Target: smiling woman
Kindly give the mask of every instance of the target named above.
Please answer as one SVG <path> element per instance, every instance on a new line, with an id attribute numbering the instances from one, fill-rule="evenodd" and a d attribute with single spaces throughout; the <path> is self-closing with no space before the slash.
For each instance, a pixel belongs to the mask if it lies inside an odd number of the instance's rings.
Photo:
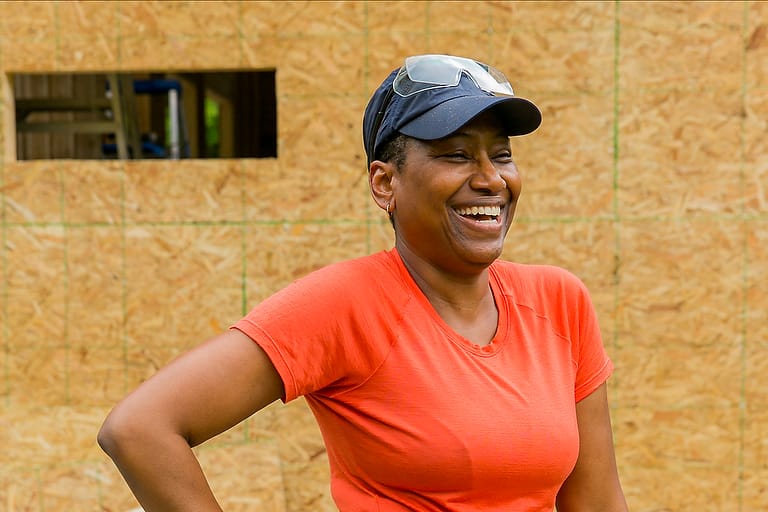
<path id="1" fill-rule="evenodd" d="M 190 449 L 280 398 L 286 402 L 304 395 L 320 426 L 330 458 L 332 496 L 341 511 L 435 511 L 522 510 L 534 512 L 627 511 L 617 474 L 605 383 L 614 369 L 603 348 L 597 320 L 586 288 L 575 276 L 557 267 L 524 265 L 498 260 L 523 187 L 511 154 L 509 137 L 534 132 L 542 118 L 534 103 L 516 96 L 502 73 L 474 60 L 441 55 L 411 57 L 384 80 L 367 105 L 363 123 L 371 193 L 376 204 L 390 216 L 395 232 L 395 248 L 314 271 L 257 305 L 230 330 L 179 358 L 135 390 L 110 413 L 99 434 L 99 443 L 112 457 L 145 510 L 220 510 Z"/>

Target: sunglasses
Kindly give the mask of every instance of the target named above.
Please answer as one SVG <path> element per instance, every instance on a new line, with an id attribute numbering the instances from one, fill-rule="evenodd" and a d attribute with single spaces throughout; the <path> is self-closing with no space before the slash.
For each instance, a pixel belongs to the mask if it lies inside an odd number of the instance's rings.
<path id="1" fill-rule="evenodd" d="M 515 96 L 511 85 L 507 79 L 498 69 L 483 63 L 467 58 L 445 55 L 430 54 L 407 57 L 404 64 L 399 70 L 376 115 L 368 139 L 368 152 L 369 158 L 373 158 L 375 145 L 375 140 L 386 112 L 395 93 L 404 98 L 426 91 L 448 87 L 454 87 L 458 85 L 463 74 L 471 79 L 479 89 L 498 96 Z"/>

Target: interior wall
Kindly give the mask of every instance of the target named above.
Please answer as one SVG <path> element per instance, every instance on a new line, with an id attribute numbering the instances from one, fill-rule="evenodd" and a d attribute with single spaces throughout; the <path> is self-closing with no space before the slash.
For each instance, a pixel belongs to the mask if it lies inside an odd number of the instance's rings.
<path id="1" fill-rule="evenodd" d="M 374 208 L 367 187 L 360 131 L 363 108 L 374 87 L 410 53 L 455 53 L 493 63 L 510 77 L 517 94 L 535 100 L 545 117 L 537 133 L 514 140 L 515 156 L 524 178 L 524 194 L 503 256 L 517 261 L 552 263 L 570 268 L 588 284 L 596 304 L 606 345 L 616 367 L 610 394 L 620 475 L 633 511 L 739 511 L 768 509 L 768 294 L 764 293 L 768 272 L 768 2 L 420 2 L 0 2 L 0 317 L 0 509 L 45 511 L 130 510 L 137 506 L 114 466 L 96 446 L 95 435 L 110 406 L 172 357 L 226 328 L 262 298 L 321 265 L 391 247 L 393 235 L 383 213 Z M 11 74 L 18 72 L 170 71 L 277 68 L 278 159 L 147 161 L 51 160 L 15 161 Z M 330 511 L 327 460 L 317 428 L 301 399 L 286 406 L 274 405 L 196 450 L 225 510 Z"/>

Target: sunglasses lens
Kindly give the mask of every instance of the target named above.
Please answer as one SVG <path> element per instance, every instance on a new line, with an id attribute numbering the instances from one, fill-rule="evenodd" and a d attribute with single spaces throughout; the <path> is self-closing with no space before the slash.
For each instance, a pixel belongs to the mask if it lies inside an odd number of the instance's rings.
<path id="1" fill-rule="evenodd" d="M 470 59 L 443 55 L 421 55 L 407 58 L 405 64 L 401 69 L 394 81 L 393 88 L 401 96 L 407 96 L 435 88 L 458 86 L 462 73 L 467 74 L 479 88 L 488 92 L 504 95 L 513 95 L 512 87 L 502 73 L 494 68 Z"/>
<path id="2" fill-rule="evenodd" d="M 382 102 L 376 114 L 367 138 L 368 142 L 367 154 L 370 161 L 374 156 L 377 136 L 385 115 L 395 93 L 401 97 L 408 97 L 424 91 L 441 88 L 459 86 L 462 74 L 469 77 L 479 89 L 498 96 L 514 96 L 513 90 L 508 80 L 499 70 L 471 59 L 439 54 L 413 56 L 406 58 L 405 63 L 400 69 Z"/>

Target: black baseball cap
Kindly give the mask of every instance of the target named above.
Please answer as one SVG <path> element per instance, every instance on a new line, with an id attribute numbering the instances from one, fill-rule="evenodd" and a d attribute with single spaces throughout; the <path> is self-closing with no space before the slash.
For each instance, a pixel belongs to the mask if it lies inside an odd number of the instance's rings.
<path id="1" fill-rule="evenodd" d="M 542 119 L 540 110 L 529 100 L 515 96 L 506 78 L 497 70 L 479 62 L 464 58 L 442 55 L 423 55 L 406 58 L 406 65 L 393 71 L 375 91 L 366 108 L 363 121 L 363 137 L 369 166 L 383 143 L 399 133 L 422 140 L 436 140 L 450 135 L 482 113 L 492 109 L 501 121 L 507 134 L 511 136 L 524 135 L 532 132 L 538 128 Z"/>

